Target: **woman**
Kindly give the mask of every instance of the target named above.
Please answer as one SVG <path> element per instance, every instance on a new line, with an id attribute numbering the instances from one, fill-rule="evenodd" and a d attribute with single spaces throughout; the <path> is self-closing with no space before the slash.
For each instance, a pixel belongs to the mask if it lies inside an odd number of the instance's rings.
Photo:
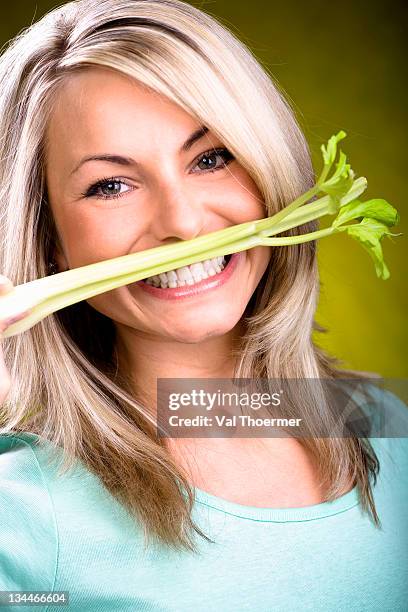
<path id="1" fill-rule="evenodd" d="M 1 470 L 0 586 L 2 590 L 69 591 L 69 605 L 75 610 L 293 610 L 298 608 L 320 610 L 404 610 L 407 592 L 403 567 L 408 555 L 392 530 L 406 529 L 402 509 L 406 499 L 407 452 L 393 443 L 392 454 L 401 472 L 394 476 L 385 441 L 358 438 L 168 439 L 158 438 L 155 427 L 156 385 L 158 378 L 337 378 L 359 376 L 336 368 L 335 361 L 311 343 L 319 283 L 314 242 L 287 248 L 258 247 L 241 253 L 227 282 L 220 282 L 226 261 L 207 263 L 208 278 L 198 286 L 193 269 L 156 279 L 115 289 L 51 315 L 23 334 L 3 340 Z M 6 292 L 12 286 L 59 271 L 198 236 L 225 227 L 272 214 L 313 184 L 314 177 L 306 142 L 287 103 L 247 48 L 213 18 L 185 3 L 174 0 L 79 0 L 55 9 L 18 36 L 3 53 L 0 64 L 2 270 Z M 43 609 L 52 610 L 57 599 L 43 600 Z M 312 222 L 292 233 L 315 230 Z M 299 415 L 310 416 L 299 398 Z M 382 563 L 372 562 L 373 551 L 381 555 Z M 379 467 L 385 476 L 375 488 Z"/>

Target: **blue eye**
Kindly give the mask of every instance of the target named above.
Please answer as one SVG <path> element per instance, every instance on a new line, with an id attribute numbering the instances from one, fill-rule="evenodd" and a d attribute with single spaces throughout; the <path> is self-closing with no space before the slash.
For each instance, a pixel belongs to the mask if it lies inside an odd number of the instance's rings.
<path id="1" fill-rule="evenodd" d="M 109 200 L 121 197 L 127 194 L 135 188 L 122 179 L 115 177 L 105 177 L 90 186 L 81 196 L 87 198 L 96 197 L 94 198 Z M 201 154 L 197 159 L 196 166 L 203 163 L 207 167 L 199 169 L 205 173 L 211 173 L 224 168 L 235 158 L 226 148 L 220 148 L 216 149 L 211 149 Z M 120 191 L 122 185 L 126 185 L 129 189 L 125 191 Z M 217 164 L 217 158 L 222 160 L 221 164 Z M 198 172 L 194 171 L 191 173 L 195 174 Z"/>
<path id="2" fill-rule="evenodd" d="M 205 172 L 213 172 L 220 169 L 225 168 L 227 164 L 231 162 L 235 157 L 230 153 L 228 149 L 224 148 L 219 148 L 217 149 L 212 149 L 205 152 L 198 157 L 197 166 L 201 163 L 206 163 L 207 167 L 202 170 Z M 222 164 L 217 166 L 217 162 L 215 161 L 217 157 L 223 159 Z"/>
<path id="3" fill-rule="evenodd" d="M 82 195 L 85 197 L 98 197 L 102 199 L 109 199 L 118 198 L 130 192 L 132 188 L 127 191 L 123 192 L 115 193 L 111 193 L 105 194 L 99 192 L 105 189 L 110 190 L 120 189 L 120 185 L 128 185 L 126 186 L 131 187 L 129 184 L 117 177 L 112 177 L 108 178 L 104 178 L 99 181 L 93 185 Z"/>

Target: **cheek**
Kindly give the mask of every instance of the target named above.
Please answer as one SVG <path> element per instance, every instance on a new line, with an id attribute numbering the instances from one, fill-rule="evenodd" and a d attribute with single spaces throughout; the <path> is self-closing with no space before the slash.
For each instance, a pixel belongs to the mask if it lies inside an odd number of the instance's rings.
<path id="1" fill-rule="evenodd" d="M 262 194 L 255 183 L 248 174 L 248 173 L 241 168 L 233 174 L 235 179 L 231 184 L 231 189 L 228 190 L 228 205 L 230 208 L 231 216 L 234 220 L 234 224 L 243 223 L 252 220 L 256 220 L 264 218 L 267 214 Z"/>
<path id="2" fill-rule="evenodd" d="M 68 260 L 70 269 L 123 255 L 127 253 L 140 234 L 140 221 L 129 219 L 129 216 L 124 214 L 123 208 L 116 211 L 110 210 L 108 215 L 106 211 L 94 209 L 78 212 L 74 215 L 64 215 L 64 218 L 60 219 L 61 235 L 65 254 Z"/>
<path id="3" fill-rule="evenodd" d="M 272 248 L 274 247 L 261 247 L 262 251 L 262 258 L 261 271 L 260 278 L 261 278 L 267 269 L 269 265 L 271 259 L 272 253 Z"/>
<path id="4" fill-rule="evenodd" d="M 256 271 L 256 285 L 258 284 L 268 267 L 272 252 L 272 247 L 261 246 L 250 249 L 249 253 L 251 254 L 254 262 L 254 267 Z"/>

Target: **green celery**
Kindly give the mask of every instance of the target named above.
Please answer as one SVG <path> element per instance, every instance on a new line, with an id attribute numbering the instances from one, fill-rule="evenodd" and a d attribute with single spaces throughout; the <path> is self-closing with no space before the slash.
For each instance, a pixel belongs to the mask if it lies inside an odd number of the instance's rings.
<path id="1" fill-rule="evenodd" d="M 399 236 L 388 231 L 390 227 L 398 223 L 399 217 L 396 209 L 383 199 L 374 199 L 363 203 L 358 199 L 368 185 L 364 177 L 356 178 L 343 152 L 339 151 L 337 163 L 337 143 L 347 135 L 343 130 L 329 139 L 326 147 L 322 144 L 323 169 L 315 185 L 278 212 L 270 217 L 244 223 L 206 234 L 197 238 L 154 248 L 77 268 L 18 285 L 5 295 L 0 297 L 0 319 L 6 319 L 27 309 L 28 313 L 25 318 L 11 325 L 3 332 L 2 337 L 9 337 L 27 330 L 50 314 L 70 305 L 125 285 L 206 259 L 247 250 L 259 246 L 288 246 L 322 238 L 336 233 L 345 232 L 361 244 L 373 259 L 377 276 L 385 281 L 390 275 L 384 260 L 380 242 L 384 236 Z M 337 214 L 329 228 L 300 235 L 273 237 L 281 233 L 327 215 Z M 329 176 L 334 164 L 335 170 Z M 350 220 L 359 222 L 349 224 Z"/>

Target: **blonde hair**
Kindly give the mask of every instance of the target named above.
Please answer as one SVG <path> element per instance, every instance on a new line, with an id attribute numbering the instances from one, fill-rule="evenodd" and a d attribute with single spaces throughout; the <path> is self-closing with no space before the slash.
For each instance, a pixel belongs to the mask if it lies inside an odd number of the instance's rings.
<path id="1" fill-rule="evenodd" d="M 279 88 L 243 43 L 213 17 L 186 3 L 176 0 L 77 0 L 56 8 L 14 38 L 0 57 L 0 123 L 1 145 L 0 179 L 1 237 L 0 270 L 17 285 L 44 276 L 58 237 L 48 203 L 45 176 L 45 131 L 59 89 L 69 76 L 98 65 L 128 75 L 175 102 L 217 134 L 256 183 L 264 199 L 266 214 L 274 213 L 311 186 L 315 180 L 308 147 L 292 111 Z M 14 383 L 2 408 L 2 432 L 31 431 L 63 451 L 62 474 L 79 459 L 98 476 L 107 490 L 122 503 L 143 526 L 146 542 L 153 535 L 170 546 L 196 550 L 192 531 L 208 539 L 191 518 L 195 492 L 172 459 L 157 433 L 145 407 L 133 397 L 128 382 L 117 370 L 114 323 L 84 301 L 57 312 L 24 333 L 4 340 L 4 353 Z M 324 331 L 314 320 L 319 286 L 315 242 L 273 249 L 270 263 L 244 313 L 245 329 L 237 355 L 236 377 L 293 378 L 325 378 L 356 377 L 364 373 L 336 369 L 337 362 L 312 343 L 312 330 Z M 321 481 L 328 485 L 326 501 L 337 498 L 351 478 L 360 491 L 362 505 L 379 527 L 369 479 L 378 473 L 378 459 L 366 438 L 303 438 L 301 442 L 317 460 Z M 293 235 L 317 229 L 315 221 L 286 233 Z M 297 405 L 297 416 L 309 417 L 309 408 Z"/>

